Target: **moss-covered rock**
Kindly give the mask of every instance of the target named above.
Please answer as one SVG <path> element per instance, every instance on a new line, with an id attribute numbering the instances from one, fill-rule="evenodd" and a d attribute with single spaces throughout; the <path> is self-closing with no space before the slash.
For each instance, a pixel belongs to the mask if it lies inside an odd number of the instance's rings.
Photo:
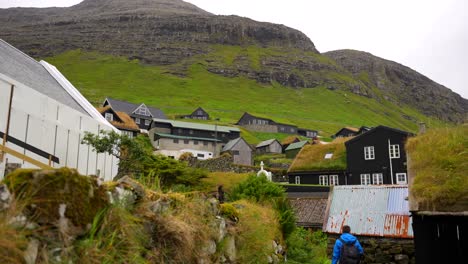
<path id="1" fill-rule="evenodd" d="M 65 209 L 64 216 L 70 220 L 76 227 L 84 227 L 92 222 L 97 213 L 108 205 L 108 200 L 105 188 L 99 184 L 96 178 L 84 176 L 80 175 L 76 170 L 64 168 L 53 170 L 39 170 L 23 169 L 17 170 L 6 177 L 5 182 L 8 188 L 17 199 L 21 201 L 25 209 L 23 213 L 39 224 L 55 224 L 60 218 L 60 214 L 59 209 L 65 205 Z"/>

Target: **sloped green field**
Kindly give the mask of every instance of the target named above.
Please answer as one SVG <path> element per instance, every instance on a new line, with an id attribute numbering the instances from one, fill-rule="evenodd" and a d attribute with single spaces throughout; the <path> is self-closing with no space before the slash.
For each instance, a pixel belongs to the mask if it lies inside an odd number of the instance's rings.
<path id="1" fill-rule="evenodd" d="M 199 105 L 209 112 L 212 118 L 220 118 L 220 124 L 234 124 L 245 111 L 270 118 L 278 122 L 294 124 L 303 127 L 321 131 L 322 135 L 328 136 L 344 126 L 374 126 L 380 124 L 415 132 L 418 126 L 415 121 L 408 120 L 408 116 L 434 127 L 443 126 L 443 122 L 425 116 L 410 107 L 399 107 L 385 100 L 379 102 L 373 99 L 356 95 L 346 91 L 337 90 L 332 91 L 320 86 L 316 88 L 289 88 L 278 84 L 264 85 L 243 77 L 228 78 L 208 72 L 202 61 L 192 60 L 184 77 L 173 75 L 174 69 L 169 67 L 144 65 L 135 60 L 131 61 L 125 58 L 75 50 L 45 60 L 55 65 L 94 105 L 100 105 L 107 96 L 136 103 L 144 102 L 148 105 L 160 108 L 170 117 L 180 114 L 189 114 Z M 255 143 L 269 136 L 261 133 L 242 132 L 250 143 Z M 235 55 L 231 49 L 226 59 Z M 256 60 L 251 60 L 254 65 Z"/>

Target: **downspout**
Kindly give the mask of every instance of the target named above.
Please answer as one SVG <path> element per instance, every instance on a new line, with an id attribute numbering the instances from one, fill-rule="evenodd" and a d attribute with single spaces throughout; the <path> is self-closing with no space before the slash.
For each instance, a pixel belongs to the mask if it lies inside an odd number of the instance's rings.
<path id="1" fill-rule="evenodd" d="M 6 129 L 3 137 L 2 144 L 3 147 L 6 147 L 7 138 L 9 133 L 10 123 L 12 106 L 12 102 L 14 94 L 14 90 L 15 86 L 13 85 L 11 85 L 10 96 L 9 101 L 9 105 L 8 109 L 7 118 Z M 4 151 L 0 151 L 0 163 L 2 163 L 4 159 Z"/>
<path id="2" fill-rule="evenodd" d="M 390 170 L 391 182 L 392 186 L 394 184 L 393 175 L 392 160 L 390 150 L 390 139 L 388 139 L 388 148 L 389 158 Z"/>

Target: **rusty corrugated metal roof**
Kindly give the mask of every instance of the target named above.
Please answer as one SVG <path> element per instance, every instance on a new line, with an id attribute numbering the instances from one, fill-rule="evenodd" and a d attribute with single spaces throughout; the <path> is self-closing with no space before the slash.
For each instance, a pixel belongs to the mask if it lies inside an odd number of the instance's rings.
<path id="1" fill-rule="evenodd" d="M 366 186 L 358 185 L 352 186 L 334 186 L 330 194 L 329 203 L 327 207 L 328 211 L 324 225 L 324 231 L 328 233 L 333 233 L 337 234 L 341 233 L 342 226 L 349 225 L 353 234 L 359 235 L 385 237 L 412 238 L 413 236 L 412 223 L 408 206 L 408 188 L 406 185 L 402 186 L 394 186 L 384 185 L 378 186 L 370 185 Z"/>

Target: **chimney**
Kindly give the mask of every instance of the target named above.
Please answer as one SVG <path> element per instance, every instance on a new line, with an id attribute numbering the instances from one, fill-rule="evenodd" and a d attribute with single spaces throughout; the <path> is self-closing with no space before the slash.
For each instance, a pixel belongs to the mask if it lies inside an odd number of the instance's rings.
<path id="1" fill-rule="evenodd" d="M 417 134 L 422 134 L 426 133 L 426 124 L 424 122 L 420 122 L 419 125 L 419 133 Z"/>

